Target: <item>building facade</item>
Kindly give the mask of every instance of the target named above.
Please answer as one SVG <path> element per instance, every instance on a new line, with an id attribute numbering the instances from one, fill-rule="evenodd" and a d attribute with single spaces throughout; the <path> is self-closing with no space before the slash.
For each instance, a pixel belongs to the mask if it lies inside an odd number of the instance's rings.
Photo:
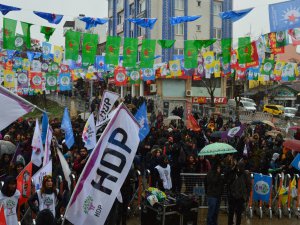
<path id="1" fill-rule="evenodd" d="M 216 52 L 221 52 L 220 39 L 232 36 L 232 26 L 230 22 L 221 20 L 219 13 L 225 11 L 232 10 L 232 0 L 137 0 L 108 0 L 108 15 L 109 19 L 108 30 L 109 35 L 117 35 L 123 37 L 132 37 L 139 38 L 139 45 L 141 45 L 142 39 L 160 39 L 177 40 L 171 49 L 162 49 L 157 44 L 156 51 L 156 55 L 162 55 L 157 59 L 155 63 L 166 62 L 173 59 L 173 55 L 184 55 L 184 40 L 205 40 L 214 38 L 218 40 L 211 48 Z M 158 97 L 163 100 L 170 99 L 181 101 L 190 100 L 194 97 L 209 97 L 206 87 L 198 81 L 175 79 L 158 79 L 155 83 L 149 84 L 143 83 L 138 87 L 128 87 L 123 90 L 123 94 L 131 93 L 133 95 L 142 95 L 146 94 Z M 127 21 L 127 18 L 157 18 L 157 22 L 152 30 L 142 28 Z M 192 22 L 179 24 L 174 26 L 170 24 L 169 17 L 182 16 L 188 15 L 201 15 L 201 18 Z M 215 92 L 215 96 L 222 97 L 226 96 L 226 79 L 219 78 Z"/>

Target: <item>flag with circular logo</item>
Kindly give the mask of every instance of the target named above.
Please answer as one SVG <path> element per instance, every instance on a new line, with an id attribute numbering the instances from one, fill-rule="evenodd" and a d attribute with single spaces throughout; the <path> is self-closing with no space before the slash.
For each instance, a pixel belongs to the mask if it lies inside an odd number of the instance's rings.
<path id="1" fill-rule="evenodd" d="M 155 53 L 156 40 L 144 39 L 142 42 L 141 57 L 140 64 L 140 68 L 153 68 L 154 63 Z"/>
<path id="2" fill-rule="evenodd" d="M 14 49 L 18 50 L 22 50 L 25 42 L 24 43 L 24 39 L 22 35 L 17 34 L 15 37 L 15 39 L 14 43 L 15 47 Z"/>
<path id="3" fill-rule="evenodd" d="M 270 199 L 270 195 L 272 186 L 272 177 L 255 173 L 254 175 L 253 190 L 253 200 L 259 201 L 260 200 L 261 200 L 268 203 Z"/>
<path id="4" fill-rule="evenodd" d="M 137 58 L 138 38 L 124 38 L 123 55 L 123 66 L 126 67 L 134 67 L 136 66 Z"/>
<path id="5" fill-rule="evenodd" d="M 14 88 L 15 86 L 15 72 L 11 70 L 4 70 L 4 86 L 7 88 Z"/>
<path id="6" fill-rule="evenodd" d="M 19 88 L 21 89 L 28 88 L 29 84 L 28 73 L 27 71 L 20 71 L 22 72 L 17 72 L 16 75 L 17 75 L 18 87 Z"/>
<path id="7" fill-rule="evenodd" d="M 51 58 L 51 54 L 52 44 L 47 42 L 43 42 L 42 44 L 42 48 L 43 58 L 45 60 L 49 60 Z"/>
<path id="8" fill-rule="evenodd" d="M 63 47 L 59 46 L 56 46 L 55 44 L 54 49 L 54 62 L 59 63 L 57 64 L 61 63 L 61 62 L 63 58 Z"/>
<path id="9" fill-rule="evenodd" d="M 53 91 L 57 90 L 57 74 L 55 73 L 46 73 L 46 90 Z"/>
<path id="10" fill-rule="evenodd" d="M 70 73 L 60 73 L 59 76 L 59 90 L 62 91 L 67 91 L 71 90 L 71 77 Z"/>
<path id="11" fill-rule="evenodd" d="M 170 72 L 172 77 L 177 77 L 181 76 L 182 73 L 181 72 L 180 60 L 173 60 L 169 61 L 169 66 Z"/>
<path id="12" fill-rule="evenodd" d="M 49 72 L 58 73 L 60 69 L 59 64 L 55 62 L 52 62 L 49 69 Z"/>
<path id="13" fill-rule="evenodd" d="M 143 68 L 142 71 L 142 79 L 145 81 L 151 80 L 155 80 L 155 73 L 153 68 Z"/>
<path id="14" fill-rule="evenodd" d="M 214 66 L 215 57 L 214 56 L 214 52 L 212 51 L 207 52 L 203 53 L 204 63 L 205 69 L 211 72 L 213 72 Z"/>
<path id="15" fill-rule="evenodd" d="M 127 84 L 127 80 L 126 69 L 123 67 L 117 67 L 114 72 L 115 85 L 118 86 L 123 86 Z"/>
<path id="16" fill-rule="evenodd" d="M 42 66 L 40 61 L 38 60 L 32 60 L 31 67 L 31 71 L 40 72 L 41 72 L 41 66 Z"/>
<path id="17" fill-rule="evenodd" d="M 119 36 L 108 36 L 107 38 L 106 45 L 106 49 L 105 60 L 106 64 L 111 64 L 117 66 L 119 61 L 119 52 L 121 41 L 121 37 Z"/>
<path id="18" fill-rule="evenodd" d="M 30 85 L 33 90 L 41 90 L 43 88 L 42 79 L 42 72 L 40 72 L 30 71 L 29 73 Z"/>
<path id="19" fill-rule="evenodd" d="M 24 58 L 23 57 L 22 66 L 23 70 L 29 71 L 30 69 L 30 61 L 28 59 Z"/>
<path id="20" fill-rule="evenodd" d="M 18 69 L 22 69 L 22 67 L 23 59 L 20 57 L 14 57 L 13 62 L 13 69 L 18 70 Z"/>
<path id="21" fill-rule="evenodd" d="M 196 45 L 194 40 L 186 40 L 184 43 L 184 68 L 188 69 L 193 68 L 197 68 L 198 64 L 197 61 L 198 53 L 198 49 Z"/>
<path id="22" fill-rule="evenodd" d="M 266 75 L 270 76 L 273 70 L 274 64 L 274 60 L 270 59 L 265 59 L 262 65 L 261 69 L 261 73 L 262 75 Z"/>
<path id="23" fill-rule="evenodd" d="M 130 80 L 130 84 L 139 84 L 140 82 L 140 73 L 139 69 L 130 69 L 129 71 L 129 75 L 128 73 Z"/>
<path id="24" fill-rule="evenodd" d="M 83 37 L 82 57 L 82 62 L 85 63 L 94 64 L 95 62 L 95 58 L 97 49 L 98 39 L 98 35 L 96 34 L 85 33 Z"/>

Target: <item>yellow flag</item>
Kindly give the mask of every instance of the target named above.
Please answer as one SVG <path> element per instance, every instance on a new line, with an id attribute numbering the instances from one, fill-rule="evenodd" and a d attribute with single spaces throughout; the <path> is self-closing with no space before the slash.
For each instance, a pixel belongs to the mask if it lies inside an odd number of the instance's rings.
<path id="1" fill-rule="evenodd" d="M 203 54 L 205 69 L 208 70 L 212 69 L 214 66 L 214 60 L 215 62 L 214 56 L 214 52 L 212 51 L 207 52 L 203 53 Z"/>
<path id="2" fill-rule="evenodd" d="M 171 60 L 173 61 L 169 61 L 169 65 L 170 71 L 172 77 L 176 77 L 181 76 L 181 71 L 180 60 Z"/>
<path id="3" fill-rule="evenodd" d="M 23 65 L 21 66 L 23 66 L 23 70 L 30 71 L 30 63 L 29 59 L 23 58 L 23 63 L 22 61 Z"/>
<path id="4" fill-rule="evenodd" d="M 282 72 L 282 70 L 284 66 L 286 63 L 283 61 L 277 61 L 274 69 L 274 75 L 277 76 L 281 76 Z"/>
<path id="5" fill-rule="evenodd" d="M 4 70 L 4 86 L 7 88 L 14 88 L 15 86 L 15 72 L 10 70 Z"/>
<path id="6" fill-rule="evenodd" d="M 218 60 L 214 61 L 214 76 L 217 78 L 221 76 L 221 67 L 220 62 L 221 61 Z"/>
<path id="7" fill-rule="evenodd" d="M 60 46 L 56 46 L 55 44 L 54 49 L 54 62 L 58 63 L 59 64 L 60 64 L 63 58 L 63 48 Z"/>
<path id="8" fill-rule="evenodd" d="M 298 67 L 296 64 L 295 69 L 295 76 L 299 76 L 300 72 L 299 69 L 300 71 L 300 67 L 298 63 Z"/>

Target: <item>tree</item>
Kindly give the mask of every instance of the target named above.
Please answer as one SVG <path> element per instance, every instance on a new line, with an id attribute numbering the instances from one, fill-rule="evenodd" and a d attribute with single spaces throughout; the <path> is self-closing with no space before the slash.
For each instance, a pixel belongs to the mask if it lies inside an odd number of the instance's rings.
<path id="1" fill-rule="evenodd" d="M 203 78 L 201 81 L 204 85 L 206 88 L 211 99 L 210 106 L 213 107 L 215 106 L 215 100 L 214 102 L 215 93 L 214 95 L 215 90 L 218 85 L 218 80 L 219 82 L 220 78 L 215 78 L 212 73 L 211 78 Z"/>

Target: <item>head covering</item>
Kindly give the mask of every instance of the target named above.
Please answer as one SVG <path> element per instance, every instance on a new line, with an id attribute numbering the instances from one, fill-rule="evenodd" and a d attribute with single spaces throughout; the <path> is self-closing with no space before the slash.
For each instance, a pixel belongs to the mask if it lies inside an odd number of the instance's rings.
<path id="1" fill-rule="evenodd" d="M 1 189 L 2 194 L 8 197 L 10 197 L 14 195 L 15 191 L 13 193 L 8 190 L 8 185 L 11 183 L 17 183 L 17 181 L 15 177 L 11 176 L 7 176 L 4 181 L 4 184 L 2 188 Z"/>
<path id="2" fill-rule="evenodd" d="M 10 141 L 10 135 L 7 134 L 3 136 L 5 137 L 2 139 L 4 139 L 8 138 Z"/>
<path id="3" fill-rule="evenodd" d="M 55 223 L 55 219 L 52 213 L 49 209 L 45 209 L 41 211 L 37 214 L 36 223 L 36 225 L 54 225 Z"/>
<path id="4" fill-rule="evenodd" d="M 154 145 L 151 150 L 151 153 L 155 153 L 153 152 L 158 151 L 162 152 L 162 150 L 158 145 Z"/>
<path id="5" fill-rule="evenodd" d="M 272 161 L 276 161 L 279 157 L 280 156 L 279 153 L 274 153 L 272 157 Z"/>

